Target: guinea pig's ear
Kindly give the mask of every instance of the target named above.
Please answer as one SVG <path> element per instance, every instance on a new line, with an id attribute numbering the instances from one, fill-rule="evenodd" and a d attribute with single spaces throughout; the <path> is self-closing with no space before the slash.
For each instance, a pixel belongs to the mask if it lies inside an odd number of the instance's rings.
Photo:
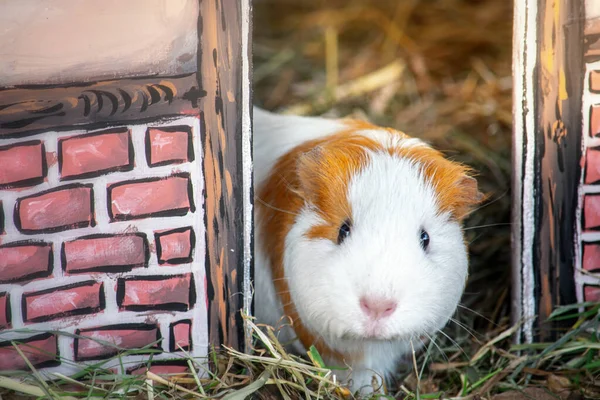
<path id="1" fill-rule="evenodd" d="M 299 183 L 298 194 L 307 200 L 312 201 L 314 196 L 318 190 L 318 186 L 320 181 L 320 171 L 322 170 L 323 156 L 324 152 L 322 146 L 316 146 L 308 151 L 300 154 L 297 161 L 296 168 Z"/>
<path id="2" fill-rule="evenodd" d="M 455 204 L 455 213 L 457 218 L 462 221 L 464 219 L 474 210 L 476 206 L 485 200 L 485 196 L 479 191 L 477 180 L 474 178 L 463 173 L 455 183 L 458 194 L 457 202 Z"/>

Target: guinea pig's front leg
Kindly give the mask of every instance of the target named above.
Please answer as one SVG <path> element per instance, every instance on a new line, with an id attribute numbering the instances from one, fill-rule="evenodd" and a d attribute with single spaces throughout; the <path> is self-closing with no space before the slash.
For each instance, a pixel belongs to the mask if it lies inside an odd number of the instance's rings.
<path id="1" fill-rule="evenodd" d="M 341 369 L 334 369 L 333 371 L 336 376 L 336 380 L 348 388 L 351 392 L 356 393 L 360 396 L 377 393 L 384 394 L 383 380 L 380 374 L 377 373 L 370 369 L 363 366 L 353 366 L 352 368 L 348 368 L 348 366 L 340 366 Z"/>
<path id="2" fill-rule="evenodd" d="M 352 392 L 358 392 L 359 395 L 364 395 L 377 393 L 380 394 L 384 394 L 384 389 L 382 376 L 370 369 L 358 367 L 352 370 L 348 376 L 349 388 Z"/>

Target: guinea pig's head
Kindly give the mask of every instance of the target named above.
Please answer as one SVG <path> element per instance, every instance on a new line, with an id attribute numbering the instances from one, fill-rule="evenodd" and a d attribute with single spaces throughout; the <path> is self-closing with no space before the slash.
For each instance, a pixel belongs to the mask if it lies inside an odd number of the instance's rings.
<path id="1" fill-rule="evenodd" d="M 384 135 L 397 135 L 386 142 L 369 137 L 341 135 L 324 141 L 297 157 L 295 193 L 304 201 L 285 237 L 284 268 L 291 299 L 303 324 L 326 340 L 390 340 L 407 339 L 436 332 L 446 324 L 454 312 L 464 289 L 468 272 L 468 252 L 461 225 L 464 218 L 482 199 L 475 180 L 464 166 L 446 159 L 438 152 L 416 139 L 411 139 L 386 131 Z"/>

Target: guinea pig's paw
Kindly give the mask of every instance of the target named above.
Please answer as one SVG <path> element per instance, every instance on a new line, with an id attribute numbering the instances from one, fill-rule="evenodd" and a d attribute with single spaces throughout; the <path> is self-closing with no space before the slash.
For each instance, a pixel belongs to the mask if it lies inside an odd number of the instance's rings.
<path id="1" fill-rule="evenodd" d="M 383 379 L 381 375 L 369 369 L 354 369 L 349 377 L 349 386 L 351 390 L 359 395 L 359 396 L 371 394 L 385 394 L 385 388 Z"/>

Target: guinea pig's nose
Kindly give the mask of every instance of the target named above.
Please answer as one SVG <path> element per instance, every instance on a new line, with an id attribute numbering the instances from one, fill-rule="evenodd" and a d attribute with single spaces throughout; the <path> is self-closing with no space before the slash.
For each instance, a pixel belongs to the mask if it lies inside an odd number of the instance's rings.
<path id="1" fill-rule="evenodd" d="M 364 296 L 360 298 L 360 306 L 362 310 L 365 314 L 371 318 L 375 319 L 379 319 L 388 317 L 393 314 L 397 307 L 397 303 L 395 300 L 387 298 L 369 297 L 364 297 Z"/>

